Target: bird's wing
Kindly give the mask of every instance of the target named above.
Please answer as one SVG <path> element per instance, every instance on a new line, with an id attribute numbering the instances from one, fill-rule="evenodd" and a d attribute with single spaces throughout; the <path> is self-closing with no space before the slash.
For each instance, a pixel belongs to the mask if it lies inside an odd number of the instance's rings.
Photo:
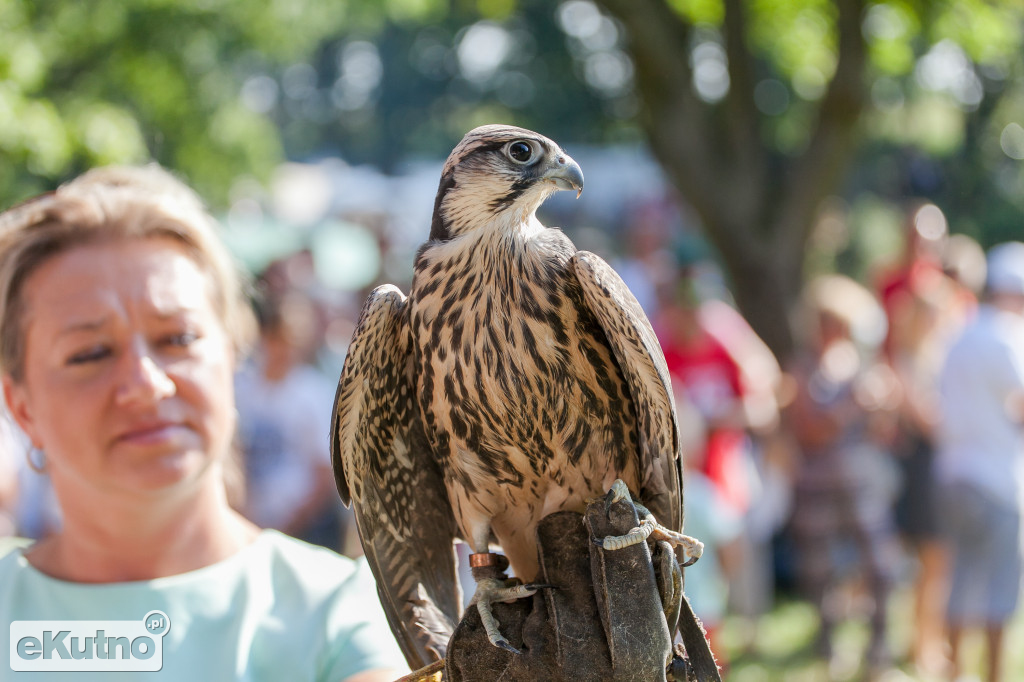
<path id="1" fill-rule="evenodd" d="M 459 616 L 461 597 L 455 566 L 453 540 L 457 531 L 442 475 L 430 451 L 416 407 L 407 298 L 396 288 L 387 284 L 374 290 L 366 301 L 350 345 L 335 398 L 331 438 L 332 461 L 339 493 L 346 505 L 351 502 L 365 555 L 377 581 L 378 591 L 392 629 L 411 667 L 415 670 L 443 657 L 447 642 Z"/>
<path id="2" fill-rule="evenodd" d="M 636 411 L 638 423 L 641 490 L 637 491 L 641 502 L 650 509 L 660 523 L 676 530 L 682 529 L 682 480 L 680 440 L 674 402 L 667 365 L 660 345 L 649 321 L 641 306 L 620 277 L 604 260 L 590 252 L 578 251 L 569 262 L 584 293 L 584 300 L 603 329 L 627 383 Z"/>

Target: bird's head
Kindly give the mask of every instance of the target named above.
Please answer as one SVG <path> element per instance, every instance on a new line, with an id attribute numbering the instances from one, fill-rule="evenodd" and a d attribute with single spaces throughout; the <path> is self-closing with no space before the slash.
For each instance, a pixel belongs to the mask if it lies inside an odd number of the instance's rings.
<path id="1" fill-rule="evenodd" d="M 527 222 L 546 198 L 558 190 L 575 190 L 578 196 L 583 187 L 584 178 L 580 166 L 553 141 L 533 131 L 506 125 L 487 125 L 471 130 L 453 150 L 445 163 L 436 199 L 430 237 L 432 241 L 444 241 L 500 220 L 504 224 L 514 225 Z"/>

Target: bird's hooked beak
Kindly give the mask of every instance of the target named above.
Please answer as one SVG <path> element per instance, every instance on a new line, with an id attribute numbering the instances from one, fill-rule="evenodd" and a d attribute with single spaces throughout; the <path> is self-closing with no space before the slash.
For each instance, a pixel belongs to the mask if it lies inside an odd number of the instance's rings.
<path id="1" fill-rule="evenodd" d="M 551 182 L 560 190 L 576 190 L 578 198 L 582 192 L 584 184 L 584 178 L 581 168 L 573 159 L 563 152 L 559 152 L 552 158 L 547 169 L 542 176 L 543 180 Z"/>

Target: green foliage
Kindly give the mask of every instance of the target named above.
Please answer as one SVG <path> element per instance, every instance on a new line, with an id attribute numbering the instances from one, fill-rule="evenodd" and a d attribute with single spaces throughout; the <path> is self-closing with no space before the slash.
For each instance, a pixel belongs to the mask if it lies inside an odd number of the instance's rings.
<path id="1" fill-rule="evenodd" d="M 682 16 L 695 25 L 704 24 L 715 26 L 720 26 L 724 18 L 724 6 L 722 0 L 669 0 L 668 4 Z"/>
<path id="2" fill-rule="evenodd" d="M 617 46 L 613 27 L 612 45 L 596 50 L 588 47 L 585 40 L 568 36 L 558 25 L 559 5 L 545 0 L 462 0 L 450 3 L 444 15 L 422 23 L 387 18 L 372 29 L 343 32 L 321 45 L 314 60 L 320 89 L 333 104 L 329 116 L 310 114 L 299 103 L 283 98 L 272 113 L 284 128 L 284 143 L 289 156 L 300 158 L 327 152 L 339 153 L 353 163 L 370 163 L 389 169 L 412 156 L 444 156 L 467 129 L 481 123 L 500 121 L 542 130 L 561 141 L 600 141 L 621 134 L 635 108 L 630 88 L 605 90 L 587 85 L 588 58 L 606 58 L 618 64 L 629 61 Z M 356 46 L 371 42 L 382 75 L 365 98 L 347 101 L 346 54 Z"/>
<path id="3" fill-rule="evenodd" d="M 1019 3 L 993 2 L 986 0 L 947 0 L 941 4 L 942 9 L 934 23 L 931 35 L 933 41 L 951 40 L 961 46 L 973 60 L 981 64 L 1006 64 L 1008 59 L 1019 57 L 1022 39 L 1021 24 L 1024 19 L 1024 6 Z"/>
<path id="4" fill-rule="evenodd" d="M 834 72 L 836 57 L 835 30 L 835 8 L 830 0 L 753 0 L 749 5 L 750 44 L 758 53 L 767 57 L 779 72 L 790 79 L 809 78 L 819 78 L 821 83 L 827 82 Z"/>
<path id="5" fill-rule="evenodd" d="M 0 0 L 0 167 L 0 206 L 5 206 L 96 164 L 138 162 L 153 158 L 183 173 L 215 201 L 223 200 L 234 178 L 245 171 L 265 176 L 283 156 L 275 123 L 267 116 L 243 108 L 238 96 L 244 79 L 265 65 L 297 60 L 344 26 L 346 4 L 308 0 L 250 3 L 225 0 L 81 0 L 71 3 L 52 0 Z"/>
<path id="6" fill-rule="evenodd" d="M 158 160 L 184 175 L 215 203 L 223 203 L 234 180 L 243 174 L 263 179 L 280 160 L 331 153 L 390 169 L 409 157 L 444 155 L 467 128 L 482 122 L 504 121 L 541 129 L 565 143 L 639 139 L 634 121 L 645 103 L 632 78 L 628 36 L 589 2 L 534 0 L 278 0 L 251 2 L 235 0 L 0 0 L 0 206 L 6 206 L 96 164 Z M 880 148 L 903 164 L 919 153 L 939 164 L 942 183 L 922 190 L 977 234 L 1003 234 L 1024 215 L 1024 163 L 1014 155 L 1024 103 L 1020 88 L 1024 6 L 1016 0 L 869 0 L 861 23 L 870 61 L 863 77 L 872 97 L 861 129 L 866 147 L 858 163 L 870 169 Z M 745 0 L 746 49 L 753 63 L 754 84 L 772 97 L 754 97 L 759 138 L 780 167 L 803 151 L 816 125 L 819 104 L 837 65 L 836 6 L 831 0 Z M 695 30 L 674 58 L 686 63 L 699 40 L 722 41 L 726 19 L 724 0 L 634 0 L 666 3 Z M 964 70 L 963 78 L 934 83 L 921 75 L 937 44 Z M 473 39 L 485 48 L 504 47 L 480 62 L 466 56 Z M 871 188 L 854 182 L 847 191 L 887 192 L 880 180 Z M 708 117 L 717 117 L 722 101 L 705 101 Z"/>
<path id="7" fill-rule="evenodd" d="M 867 118 L 865 127 L 874 139 L 885 140 L 895 144 L 907 144 L 935 155 L 947 155 L 956 149 L 963 141 L 964 111 L 947 97 L 934 93 L 922 93 L 900 106 L 871 113 Z"/>
<path id="8" fill-rule="evenodd" d="M 892 2 L 876 3 L 870 7 L 865 18 L 864 28 L 868 44 L 871 62 L 878 73 L 891 76 L 904 75 L 911 72 L 916 62 L 915 45 L 919 40 L 921 29 L 920 18 L 909 2 Z"/>

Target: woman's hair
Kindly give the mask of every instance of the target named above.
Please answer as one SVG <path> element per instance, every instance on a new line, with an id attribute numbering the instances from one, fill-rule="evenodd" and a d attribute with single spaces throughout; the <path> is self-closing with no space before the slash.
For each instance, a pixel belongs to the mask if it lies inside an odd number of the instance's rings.
<path id="1" fill-rule="evenodd" d="M 252 341 L 254 325 L 240 275 L 230 255 L 216 234 L 216 224 L 192 190 L 156 164 L 140 167 L 109 167 L 92 170 L 56 190 L 31 199 L 0 214 L 0 369 L 17 381 L 22 379 L 25 348 L 24 305 L 22 289 L 27 278 L 48 259 L 78 246 L 157 237 L 170 238 L 182 244 L 190 256 L 209 278 L 211 300 L 238 352 L 243 352 Z"/>

